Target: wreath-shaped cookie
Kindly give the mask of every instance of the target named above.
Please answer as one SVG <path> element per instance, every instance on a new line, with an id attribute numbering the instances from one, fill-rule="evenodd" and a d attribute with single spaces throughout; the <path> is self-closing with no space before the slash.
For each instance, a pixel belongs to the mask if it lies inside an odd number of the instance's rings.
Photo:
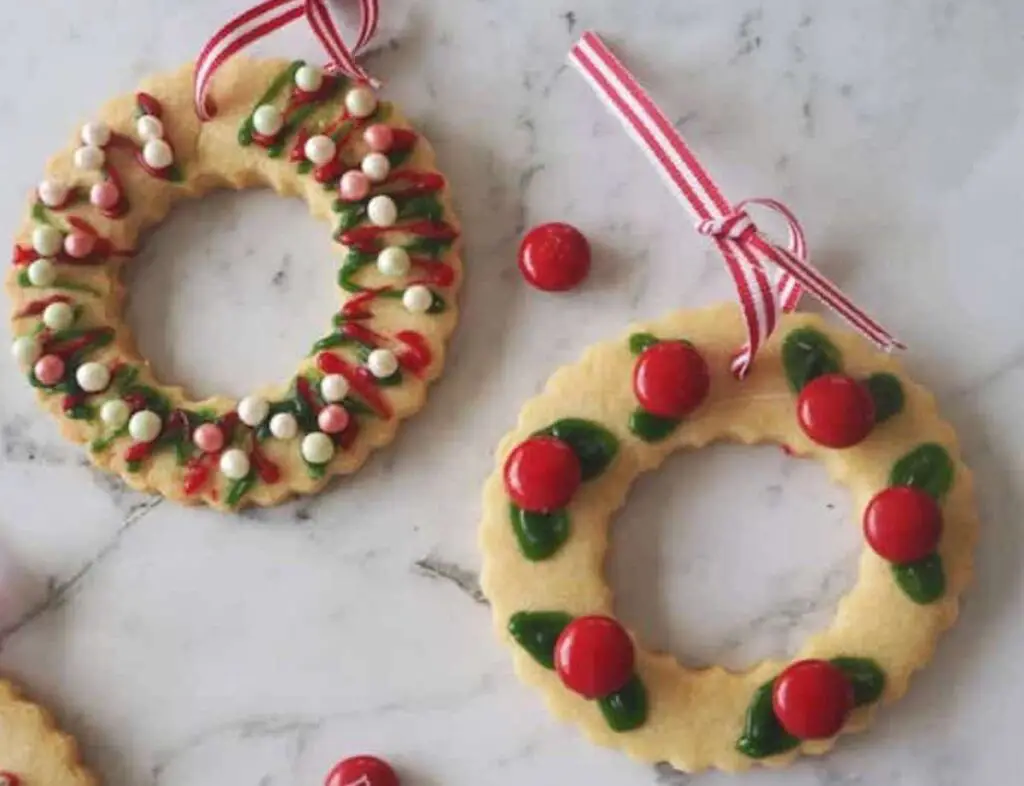
<path id="1" fill-rule="evenodd" d="M 276 503 L 291 494 L 316 491 L 331 475 L 355 472 L 371 450 L 392 441 L 399 421 L 423 406 L 427 384 L 441 373 L 444 343 L 456 323 L 455 295 L 461 279 L 457 224 L 430 146 L 405 122 L 398 110 L 365 86 L 301 62 L 237 60 L 221 67 L 211 96 L 219 111 L 213 120 L 200 124 L 192 109 L 192 68 L 148 80 L 138 93 L 109 102 L 80 132 L 71 148 L 51 159 L 18 237 L 6 285 L 13 302 L 13 351 L 46 408 L 57 415 L 67 438 L 88 443 L 92 461 L 121 475 L 130 485 L 181 500 L 225 507 Z M 315 216 L 330 221 L 342 262 L 335 274 L 340 304 L 331 329 L 314 343 L 289 384 L 259 391 L 236 402 L 220 396 L 193 402 L 182 389 L 158 383 L 123 322 L 120 269 L 137 245 L 140 233 L 163 219 L 174 202 L 222 187 L 243 188 L 267 185 L 283 196 L 302 196 Z"/>
<path id="2" fill-rule="evenodd" d="M 757 762 L 784 764 L 801 752 L 817 754 L 830 748 L 837 734 L 865 728 L 878 704 L 903 695 L 912 672 L 928 661 L 939 633 L 956 620 L 959 596 L 970 578 L 977 524 L 970 473 L 961 461 L 953 429 L 940 419 L 933 396 L 907 378 L 894 359 L 810 316 L 786 316 L 749 376 L 740 382 L 729 372 L 730 358 L 745 334 L 737 309 L 724 306 L 676 314 L 636 329 L 627 337 L 591 348 L 577 364 L 557 371 L 542 394 L 525 405 L 515 430 L 500 443 L 498 468 L 486 483 L 481 534 L 484 562 L 482 581 L 501 637 L 512 647 L 518 675 L 541 690 L 555 714 L 580 726 L 591 739 L 647 761 L 666 761 L 688 772 L 711 766 L 737 771 Z M 806 640 L 793 664 L 767 660 L 745 672 L 685 668 L 673 656 L 645 651 L 613 617 L 613 598 L 602 574 L 610 515 L 623 504 L 630 484 L 640 473 L 657 467 L 672 451 L 725 439 L 748 444 L 770 442 L 823 462 L 833 478 L 852 490 L 866 538 L 856 586 L 842 599 L 831 626 Z"/>
<path id="3" fill-rule="evenodd" d="M 44 709 L 23 697 L 12 684 L 0 679 L 0 786 L 32 786 L 36 784 L 51 786 L 95 786 L 97 780 L 80 763 L 77 744 L 73 738 L 57 729 L 50 714 Z"/>

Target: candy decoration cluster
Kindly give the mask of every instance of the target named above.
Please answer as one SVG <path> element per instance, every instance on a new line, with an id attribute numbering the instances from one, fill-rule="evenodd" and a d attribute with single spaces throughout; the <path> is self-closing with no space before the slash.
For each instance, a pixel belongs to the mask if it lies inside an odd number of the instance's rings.
<path id="1" fill-rule="evenodd" d="M 18 285 L 41 293 L 14 316 L 19 329 L 11 350 L 32 385 L 49 395 L 61 395 L 64 416 L 94 425 L 92 451 L 122 450 L 128 471 L 136 471 L 162 451 L 174 452 L 185 496 L 206 495 L 233 507 L 258 483 L 273 484 L 282 481 L 282 471 L 260 448 L 267 439 L 294 441 L 310 476 L 320 478 L 337 453 L 348 449 L 359 435 L 359 419 L 394 417 L 384 389 L 403 384 L 406 375 L 422 376 L 433 361 L 430 345 L 420 332 L 407 329 L 390 334 L 372 328 L 376 301 L 398 301 L 408 313 L 426 318 L 446 310 L 443 290 L 455 283 L 455 269 L 443 260 L 457 236 L 440 199 L 446 181 L 436 172 L 422 172 L 408 165 L 419 139 L 413 131 L 388 125 L 390 105 L 379 102 L 372 89 L 296 60 L 275 78 L 239 128 L 238 144 L 260 146 L 270 157 L 287 157 L 298 169 L 337 194 L 334 204 L 339 224 L 334 238 L 349 250 L 338 276 L 340 287 L 353 294 L 334 318 L 335 330 L 313 344 L 315 368 L 296 375 L 285 398 L 245 397 L 228 413 L 176 407 L 162 390 L 140 383 L 140 368 L 101 351 L 114 341 L 114 328 L 87 321 L 85 303 L 106 294 L 75 273 L 130 254 L 99 232 L 81 213 L 92 209 L 109 220 L 121 220 L 132 207 L 113 158 L 122 150 L 150 176 L 174 184 L 182 179 L 160 101 L 145 93 L 136 94 L 136 140 L 112 130 L 103 123 L 89 122 L 81 129 L 81 146 L 74 152 L 75 183 L 46 180 L 38 186 L 31 244 L 15 246 L 13 264 L 19 268 Z M 371 264 L 389 284 L 365 286 L 357 282 L 362 270 Z"/>
<path id="2" fill-rule="evenodd" d="M 795 747 L 803 740 L 826 739 L 838 734 L 855 708 L 871 704 L 879 699 L 885 687 L 885 676 L 877 664 L 867 658 L 839 657 L 829 661 L 814 659 L 797 661 L 756 691 L 748 708 L 743 733 L 735 745 L 745 755 L 758 759 L 782 753 Z"/>
<path id="3" fill-rule="evenodd" d="M 565 687 L 586 699 L 596 701 L 609 727 L 618 732 L 627 732 L 643 725 L 647 717 L 647 691 L 634 670 L 634 645 L 629 635 L 616 620 L 605 616 L 576 617 L 559 611 L 517 612 L 508 623 L 509 632 L 518 643 L 538 663 L 545 668 L 555 670 Z"/>
<path id="4" fill-rule="evenodd" d="M 890 470 L 889 487 L 876 494 L 864 511 L 863 528 L 866 541 L 875 553 L 892 564 L 893 576 L 900 587 L 915 603 L 926 604 L 941 598 L 945 590 L 945 578 L 938 550 L 942 532 L 941 502 L 953 481 L 953 464 L 944 448 L 937 444 L 925 443 L 901 458 Z M 875 373 L 860 381 L 842 373 L 842 359 L 839 350 L 821 333 L 811 328 L 798 328 L 787 335 L 782 348 L 782 360 L 789 386 L 798 394 L 797 416 L 800 426 L 812 441 L 832 449 L 850 449 L 868 438 L 877 426 L 902 413 L 905 396 L 898 379 L 889 373 Z"/>

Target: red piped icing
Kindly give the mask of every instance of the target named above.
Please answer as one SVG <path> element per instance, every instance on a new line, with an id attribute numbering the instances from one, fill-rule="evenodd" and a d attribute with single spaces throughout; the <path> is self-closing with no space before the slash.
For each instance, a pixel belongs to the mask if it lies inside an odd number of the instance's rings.
<path id="1" fill-rule="evenodd" d="M 377 242 L 380 237 L 388 233 L 395 232 L 417 235 L 426 239 L 445 241 L 455 240 L 459 233 L 451 226 L 444 222 L 435 222 L 428 220 L 417 220 L 402 223 L 398 223 L 388 227 L 380 227 L 371 225 L 358 227 L 347 231 L 341 234 L 337 240 L 343 244 L 365 252 L 370 252 L 376 250 Z"/>
<path id="2" fill-rule="evenodd" d="M 425 337 L 416 331 L 404 330 L 396 333 L 396 338 L 404 345 L 396 354 L 401 365 L 412 373 L 419 375 L 432 363 L 432 353 L 430 347 Z"/>
<path id="3" fill-rule="evenodd" d="M 381 417 L 388 418 L 393 417 L 393 411 L 389 403 L 381 393 L 369 371 L 362 367 L 356 367 L 348 363 L 336 354 L 329 352 L 321 352 L 317 357 L 317 365 L 320 371 L 326 374 L 340 374 L 348 381 L 352 389 Z"/>
<path id="4" fill-rule="evenodd" d="M 270 484 L 274 484 L 280 481 L 281 477 L 281 471 L 278 465 L 271 460 L 263 453 L 254 441 L 250 454 L 251 462 L 261 480 L 265 483 Z"/>
<path id="5" fill-rule="evenodd" d="M 22 309 L 15 314 L 15 318 L 21 318 L 31 316 L 37 316 L 43 313 L 48 306 L 59 303 L 69 303 L 73 301 L 69 296 L 58 294 L 30 302 Z"/>

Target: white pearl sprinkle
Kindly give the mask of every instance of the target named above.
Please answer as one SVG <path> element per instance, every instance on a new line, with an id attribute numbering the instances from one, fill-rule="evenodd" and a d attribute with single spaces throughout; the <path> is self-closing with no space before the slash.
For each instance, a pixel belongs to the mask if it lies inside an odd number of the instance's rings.
<path id="1" fill-rule="evenodd" d="M 390 162 L 385 154 L 377 152 L 373 152 L 365 155 L 361 162 L 361 170 L 371 182 L 377 183 L 381 183 L 388 177 L 390 170 Z"/>
<path id="2" fill-rule="evenodd" d="M 163 138 L 165 133 L 163 122 L 157 117 L 153 115 L 141 115 L 136 122 L 136 130 L 139 137 L 144 141 Z"/>
<path id="3" fill-rule="evenodd" d="M 296 71 L 294 79 L 296 85 L 299 89 L 309 93 L 315 92 L 320 89 L 323 83 L 323 73 L 321 69 L 314 66 L 307 65 L 303 65 Z"/>
<path id="4" fill-rule="evenodd" d="M 64 330 L 71 326 L 74 320 L 74 309 L 67 303 L 59 302 L 49 304 L 44 310 L 42 316 L 42 320 L 45 326 L 50 329 L 56 331 Z"/>
<path id="5" fill-rule="evenodd" d="M 104 123 L 96 121 L 84 124 L 81 130 L 80 135 L 82 143 L 87 146 L 92 146 L 101 148 L 110 142 L 111 134 L 110 128 Z"/>
<path id="6" fill-rule="evenodd" d="M 270 419 L 270 431 L 275 438 L 283 440 L 289 440 L 295 438 L 298 433 L 298 423 L 294 415 L 287 413 L 277 413 Z"/>
<path id="7" fill-rule="evenodd" d="M 378 255 L 376 263 L 378 269 L 381 274 L 391 277 L 400 277 L 404 276 L 409 272 L 411 265 L 411 260 L 407 251 L 403 248 L 399 246 L 388 246 L 382 250 Z"/>
<path id="8" fill-rule="evenodd" d="M 105 152 L 99 147 L 91 145 L 86 145 L 76 149 L 73 155 L 73 162 L 76 168 L 91 171 L 101 169 L 105 163 Z"/>
<path id="9" fill-rule="evenodd" d="M 142 410 L 132 414 L 128 423 L 129 434 L 136 442 L 151 442 L 158 437 L 162 429 L 161 417 L 151 410 Z"/>
<path id="10" fill-rule="evenodd" d="M 120 429 L 124 424 L 128 422 L 130 415 L 130 409 L 127 403 L 121 399 L 113 399 L 105 402 L 101 405 L 99 414 L 102 422 L 112 429 Z"/>
<path id="11" fill-rule="evenodd" d="M 315 135 L 308 139 L 304 146 L 304 151 L 306 158 L 316 166 L 322 166 L 330 162 L 335 158 L 336 152 L 336 145 L 332 138 L 325 135 Z"/>
<path id="12" fill-rule="evenodd" d="M 51 257 L 60 252 L 63 247 L 64 238 L 62 233 L 54 227 L 46 225 L 34 227 L 32 235 L 32 248 L 42 257 Z"/>
<path id="13" fill-rule="evenodd" d="M 41 182 L 36 190 L 40 200 L 45 206 L 53 208 L 63 205 L 67 198 L 70 190 L 68 184 L 56 180 L 48 179 Z"/>
<path id="14" fill-rule="evenodd" d="M 306 435 L 303 439 L 301 445 L 301 454 L 306 461 L 312 464 L 325 464 L 332 459 L 335 451 L 333 442 L 329 436 L 321 432 L 315 432 Z"/>
<path id="15" fill-rule="evenodd" d="M 372 89 L 366 86 L 360 86 L 354 88 L 347 93 L 344 100 L 346 109 L 351 116 L 358 118 L 364 118 L 369 116 L 376 110 L 377 104 L 377 99 Z"/>
<path id="16" fill-rule="evenodd" d="M 164 139 L 150 139 L 144 144 L 142 154 L 144 160 L 148 166 L 155 170 L 161 170 L 171 166 L 174 162 L 174 154 L 170 145 Z"/>
<path id="17" fill-rule="evenodd" d="M 81 364 L 76 372 L 76 380 L 79 386 L 87 393 L 97 393 L 106 389 L 110 383 L 111 375 L 109 369 L 105 364 L 97 362 L 89 362 Z"/>
<path id="18" fill-rule="evenodd" d="M 29 266 L 27 272 L 27 277 L 32 285 L 38 287 L 47 287 L 55 282 L 57 275 L 57 270 L 51 259 L 45 258 L 41 258 L 32 262 Z"/>
<path id="19" fill-rule="evenodd" d="M 398 213 L 396 204 L 390 196 L 384 195 L 379 195 L 372 198 L 367 205 L 367 214 L 372 224 L 382 227 L 388 227 L 394 225 L 397 220 Z"/>
<path id="20" fill-rule="evenodd" d="M 20 336 L 13 341 L 11 350 L 13 356 L 18 364 L 24 367 L 34 364 L 41 354 L 41 348 L 38 341 L 33 336 Z"/>
<path id="21" fill-rule="evenodd" d="M 379 379 L 384 379 L 390 377 L 397 372 L 399 366 L 398 361 L 393 352 L 387 349 L 375 349 L 369 353 L 366 362 L 366 366 L 370 370 L 371 374 Z"/>
<path id="22" fill-rule="evenodd" d="M 245 452 L 238 448 L 232 448 L 225 451 L 221 456 L 219 466 L 222 473 L 230 480 L 240 480 L 246 477 L 250 471 L 250 462 L 249 458 Z"/>
<path id="23" fill-rule="evenodd" d="M 320 383 L 320 391 L 325 401 L 332 403 L 341 401 L 348 395 L 350 387 L 346 378 L 339 374 L 327 374 Z"/>
<path id="24" fill-rule="evenodd" d="M 426 313 L 433 304 L 433 295 L 430 289 L 423 285 L 417 284 L 409 287 L 404 291 L 402 298 L 403 305 L 409 312 L 416 313 Z"/>
<path id="25" fill-rule="evenodd" d="M 265 137 L 273 137 L 280 131 L 283 126 L 284 120 L 282 112 L 275 106 L 269 104 L 259 105 L 253 114 L 252 119 L 253 126 L 256 132 Z"/>
<path id="26" fill-rule="evenodd" d="M 246 425 L 254 428 L 260 425 L 266 418 L 269 412 L 269 404 L 267 400 L 261 397 L 255 396 L 247 396 L 240 401 L 237 407 L 237 410 L 240 420 Z"/>

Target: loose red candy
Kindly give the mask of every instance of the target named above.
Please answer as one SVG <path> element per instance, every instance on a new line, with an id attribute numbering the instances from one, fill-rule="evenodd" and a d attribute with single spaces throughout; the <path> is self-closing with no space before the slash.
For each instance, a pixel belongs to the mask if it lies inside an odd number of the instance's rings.
<path id="1" fill-rule="evenodd" d="M 798 420 L 805 433 L 816 443 L 833 448 L 845 448 L 857 444 L 868 435 L 874 424 L 875 413 L 873 401 L 867 388 L 856 380 L 843 374 L 828 374 L 814 379 L 801 390 L 797 406 Z"/>
<path id="2" fill-rule="evenodd" d="M 562 291 L 570 289 L 582 282 L 589 272 L 591 259 L 590 245 L 584 235 L 572 226 L 562 223 L 541 224 L 529 231 L 523 239 L 519 250 L 518 263 L 522 274 L 528 283 L 539 289 L 547 291 Z"/>
<path id="3" fill-rule="evenodd" d="M 504 475 L 506 490 L 515 504 L 524 510 L 530 512 L 547 513 L 564 507 L 570 500 L 581 482 L 581 469 L 578 457 L 565 442 L 550 436 L 531 437 L 519 445 L 509 454 L 504 467 Z"/>
<path id="4" fill-rule="evenodd" d="M 854 695 L 852 683 L 840 669 L 826 660 L 801 660 L 787 667 L 775 680 L 772 696 L 774 714 L 784 729 L 790 734 L 800 739 L 823 739 L 832 737 L 840 731 L 854 705 Z"/>
<path id="5" fill-rule="evenodd" d="M 325 782 L 325 786 L 399 786 L 399 780 L 393 769 L 384 761 L 376 757 L 367 755 L 362 755 L 342 760 L 330 771 Z"/>
<path id="6" fill-rule="evenodd" d="M 563 630 L 556 643 L 554 657 L 556 670 L 565 686 L 585 698 L 592 699 L 604 697 L 621 689 L 632 678 L 634 667 L 634 649 L 632 641 L 623 627 L 616 620 L 602 616 L 578 617 Z"/>
<path id="7" fill-rule="evenodd" d="M 924 491 L 910 486 L 894 486 L 880 491 L 870 502 L 864 512 L 863 527 L 865 537 L 871 547 L 878 555 L 891 562 L 899 564 L 913 562 L 924 558 L 936 550 L 941 533 L 941 512 L 936 501 Z"/>
<path id="8" fill-rule="evenodd" d="M 654 344 L 643 351 L 635 365 L 633 378 L 634 392 L 643 409 L 655 415 L 668 418 L 680 418 L 695 410 L 707 396 L 710 384 L 708 367 L 702 355 L 691 345 L 677 341 L 665 341 Z"/>

